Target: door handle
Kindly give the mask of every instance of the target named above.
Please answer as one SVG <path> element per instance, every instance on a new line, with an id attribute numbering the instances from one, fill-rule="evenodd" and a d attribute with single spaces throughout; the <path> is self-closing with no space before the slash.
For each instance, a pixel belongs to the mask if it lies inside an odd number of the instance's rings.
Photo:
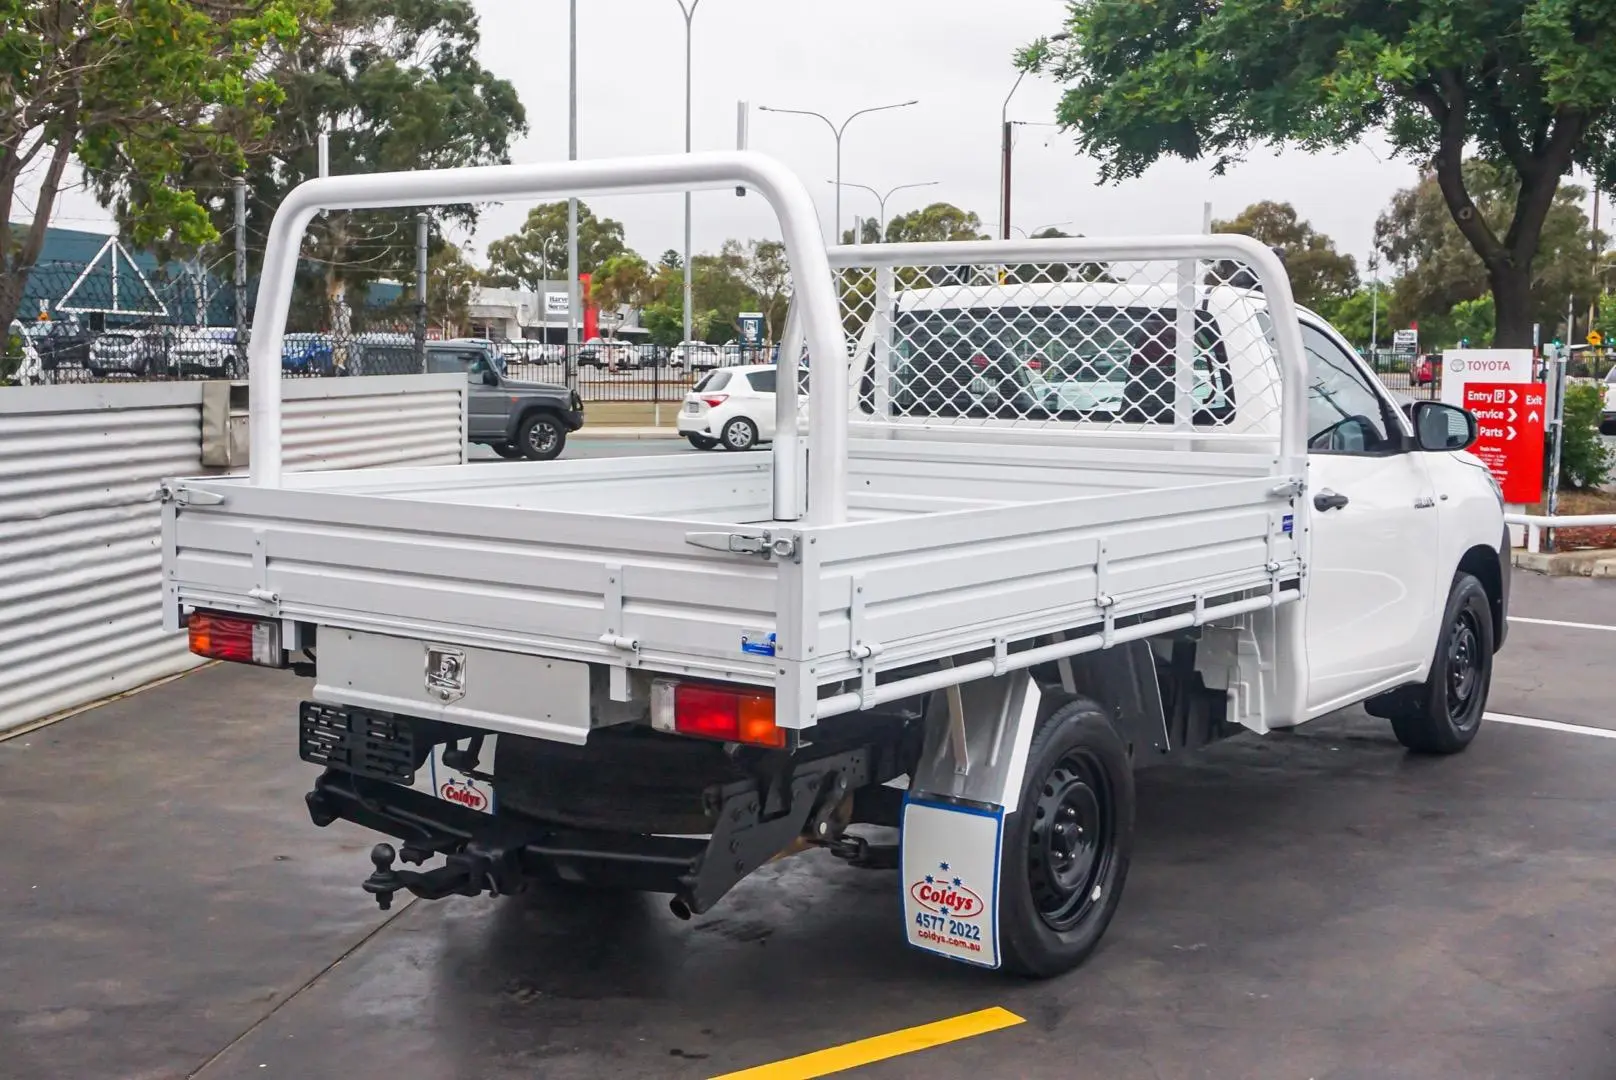
<path id="1" fill-rule="evenodd" d="M 1313 504 L 1316 510 L 1320 512 L 1343 508 L 1349 503 L 1348 497 L 1334 492 L 1329 489 L 1323 489 L 1313 497 Z"/>

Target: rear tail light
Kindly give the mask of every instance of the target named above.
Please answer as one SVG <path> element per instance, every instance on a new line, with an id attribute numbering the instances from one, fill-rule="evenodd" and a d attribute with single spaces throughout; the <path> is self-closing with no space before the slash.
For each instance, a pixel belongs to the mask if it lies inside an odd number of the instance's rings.
<path id="1" fill-rule="evenodd" d="M 1039 371 L 1043 366 L 1043 360 L 1034 358 L 1036 359 L 1031 359 L 1026 362 L 1026 367 L 1033 371 Z"/>
<path id="2" fill-rule="evenodd" d="M 727 400 L 728 395 L 719 393 L 702 395 L 701 400 L 711 408 L 716 408 Z"/>
<path id="3" fill-rule="evenodd" d="M 972 367 L 978 370 L 985 370 L 988 366 L 989 362 L 987 358 L 983 356 L 973 356 L 969 362 Z"/>
<path id="4" fill-rule="evenodd" d="M 775 748 L 785 748 L 787 732 L 775 725 L 775 704 L 772 692 L 755 688 L 658 680 L 652 685 L 652 726 L 658 730 L 691 736 Z"/>
<path id="5" fill-rule="evenodd" d="M 216 660 L 280 667 L 284 664 L 279 622 L 196 610 L 190 615 L 188 626 L 190 651 L 197 655 Z"/>

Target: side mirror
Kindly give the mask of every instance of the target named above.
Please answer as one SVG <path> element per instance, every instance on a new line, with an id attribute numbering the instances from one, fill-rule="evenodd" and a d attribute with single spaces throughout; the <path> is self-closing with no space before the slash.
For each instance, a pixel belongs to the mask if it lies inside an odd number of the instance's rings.
<path id="1" fill-rule="evenodd" d="M 1420 450 L 1432 452 L 1451 452 L 1468 449 L 1478 438 L 1478 426 L 1474 415 L 1467 411 L 1450 405 L 1431 401 L 1415 402 L 1411 416 L 1417 445 Z"/>
<path id="2" fill-rule="evenodd" d="M 496 372 L 490 369 L 485 369 L 482 373 L 482 381 L 484 385 L 491 387 L 499 387 L 499 378 Z"/>

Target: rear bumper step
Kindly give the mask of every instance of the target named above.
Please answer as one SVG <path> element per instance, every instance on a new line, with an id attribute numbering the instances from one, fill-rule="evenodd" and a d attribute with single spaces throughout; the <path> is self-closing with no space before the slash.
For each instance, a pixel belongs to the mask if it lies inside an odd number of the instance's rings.
<path id="1" fill-rule="evenodd" d="M 690 839 L 559 827 L 505 812 L 490 817 L 395 784 L 329 767 L 305 797 L 313 823 L 322 827 L 340 818 L 404 841 L 399 850 L 382 843 L 371 852 L 375 870 L 362 886 L 387 910 L 395 893 L 406 891 L 425 899 L 519 892 L 531 881 L 625 888 L 672 894 L 672 909 L 682 916 L 709 910 L 740 880 L 804 838 L 832 840 L 839 832 L 837 812 L 849 795 L 870 781 L 875 748 L 863 747 L 809 760 L 792 759 L 784 773 L 771 782 L 748 780 L 727 784 L 715 791 L 717 810 L 710 837 Z M 397 869 L 393 859 L 418 866 L 437 855 L 445 856 L 444 865 L 430 870 Z"/>

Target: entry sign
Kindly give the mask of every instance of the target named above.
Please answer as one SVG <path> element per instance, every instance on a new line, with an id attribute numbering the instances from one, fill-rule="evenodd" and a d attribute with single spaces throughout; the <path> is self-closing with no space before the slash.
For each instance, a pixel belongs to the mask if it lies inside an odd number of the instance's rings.
<path id="1" fill-rule="evenodd" d="M 750 346 L 760 345 L 763 337 L 764 321 L 763 313 L 751 312 L 743 312 L 738 315 L 737 321 L 743 344 Z"/>
<path id="2" fill-rule="evenodd" d="M 1406 329 L 1394 331 L 1393 340 L 1394 354 L 1404 356 L 1414 356 L 1418 350 L 1418 329 Z"/>
<path id="3" fill-rule="evenodd" d="M 1464 407 L 1476 416 L 1480 435 L 1472 450 L 1487 466 L 1500 483 L 1506 504 L 1528 504 L 1538 502 L 1542 493 L 1546 395 L 1543 383 L 1469 383 L 1465 388 Z"/>

